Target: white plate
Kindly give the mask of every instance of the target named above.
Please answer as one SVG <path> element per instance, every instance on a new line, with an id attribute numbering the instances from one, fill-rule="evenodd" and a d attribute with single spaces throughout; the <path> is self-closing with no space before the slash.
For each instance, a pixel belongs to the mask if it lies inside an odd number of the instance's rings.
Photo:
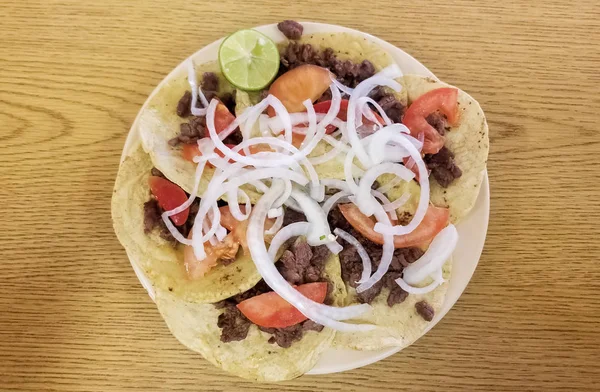
<path id="1" fill-rule="evenodd" d="M 454 262 L 447 295 L 442 310 L 438 312 L 430 324 L 428 330 L 434 327 L 452 307 L 465 289 L 475 270 L 482 252 L 488 226 L 489 210 L 489 184 L 486 172 L 476 204 L 469 216 L 462 221 L 457 226 L 460 237 L 458 245 L 454 253 Z M 383 359 L 399 351 L 399 348 L 388 348 L 383 350 L 369 351 L 339 350 L 333 349 L 326 351 L 312 370 L 307 374 L 325 374 L 349 370 L 368 365 Z M 407 53 L 391 44 L 371 35 L 355 30 L 335 25 L 307 22 L 303 22 L 304 34 L 331 32 L 347 32 L 366 37 L 379 45 L 391 54 L 404 73 L 435 77 L 427 68 Z M 222 39 L 212 43 L 193 54 L 190 58 L 199 64 L 209 61 L 217 60 L 217 52 Z M 123 160 L 131 148 L 139 143 L 139 136 L 136 131 L 139 118 L 139 113 L 132 126 L 125 144 L 121 160 Z M 276 41 L 285 39 L 274 24 L 255 28 Z M 136 266 L 132 263 L 135 273 L 151 298 L 154 300 L 154 291 L 150 282 Z M 163 86 L 173 73 L 177 72 L 186 65 L 184 60 L 153 91 L 140 112 L 144 109 L 154 94 Z"/>

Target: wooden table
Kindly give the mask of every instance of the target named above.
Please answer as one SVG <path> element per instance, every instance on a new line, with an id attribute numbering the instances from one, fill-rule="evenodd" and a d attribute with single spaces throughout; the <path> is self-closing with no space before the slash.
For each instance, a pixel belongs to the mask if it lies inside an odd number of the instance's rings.
<path id="1" fill-rule="evenodd" d="M 208 4 L 186 1 L 103 1 L 97 2 L 4 0 L 0 6 L 0 245 L 0 391 L 87 391 L 310 390 L 503 391 L 598 390 L 600 386 L 600 230 L 597 222 L 600 217 L 600 140 L 598 127 L 600 112 L 600 7 L 596 1 L 540 1 L 536 2 L 471 0 L 398 2 L 324 1 L 242 3 L 228 0 Z M 253 385 L 214 368 L 197 355 L 185 349 L 172 336 L 136 278 L 113 232 L 110 215 L 110 197 L 123 142 L 135 115 L 152 89 L 173 67 L 195 50 L 237 29 L 279 21 L 285 17 L 339 24 L 370 32 L 408 51 L 444 80 L 461 87 L 479 99 L 489 119 L 491 147 L 488 169 L 491 183 L 491 215 L 487 243 L 477 271 L 463 296 L 441 323 L 415 345 L 386 360 L 359 370 L 325 376 L 308 376 L 280 385 Z"/>

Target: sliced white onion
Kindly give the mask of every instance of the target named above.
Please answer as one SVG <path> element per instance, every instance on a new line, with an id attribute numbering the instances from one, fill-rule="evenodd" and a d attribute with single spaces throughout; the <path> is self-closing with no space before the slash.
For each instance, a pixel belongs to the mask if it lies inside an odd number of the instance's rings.
<path id="1" fill-rule="evenodd" d="M 266 249 L 261 228 L 264 224 L 267 212 L 271 205 L 283 189 L 276 182 L 272 187 L 258 202 L 255 207 L 255 213 L 251 216 L 247 234 L 247 240 L 253 260 L 259 272 L 267 284 L 286 301 L 295 307 L 308 318 L 322 325 L 342 331 L 362 331 L 374 329 L 373 325 L 348 324 L 335 321 L 357 317 L 372 308 L 366 304 L 349 306 L 344 308 L 339 308 L 317 303 L 307 298 L 291 286 L 279 273 L 274 264 L 274 258 L 268 254 L 276 254 L 278 250 L 273 247 L 273 241 L 268 253 Z M 281 230 L 275 237 L 277 243 L 282 244 L 294 235 L 292 230 L 286 230 L 290 225 Z M 304 226 L 303 230 L 310 230 L 310 226 Z"/>
<path id="2" fill-rule="evenodd" d="M 405 226 L 401 225 L 387 226 L 378 221 L 375 226 L 375 230 L 381 234 L 400 235 L 407 234 L 413 231 L 422 221 L 427 211 L 429 203 L 429 183 L 427 169 L 419 151 L 414 146 L 406 137 L 406 135 L 400 132 L 401 124 L 394 124 L 391 126 L 385 127 L 375 134 L 369 144 L 369 150 L 376 151 L 382 146 L 384 146 L 391 141 L 398 143 L 409 152 L 411 157 L 417 164 L 419 175 L 419 181 L 421 188 L 419 202 L 412 220 Z M 375 155 L 371 157 L 375 163 L 381 162 L 382 158 Z"/>
<path id="3" fill-rule="evenodd" d="M 357 131 L 356 114 L 358 102 L 361 97 L 368 95 L 371 90 L 377 86 L 387 86 L 397 91 L 401 90 L 401 85 L 389 76 L 388 73 L 377 74 L 372 77 L 365 80 L 356 87 L 350 96 L 348 104 L 347 119 L 347 129 L 348 139 L 357 157 L 364 167 L 368 168 L 372 165 L 372 161 L 361 142 Z"/>
<path id="4" fill-rule="evenodd" d="M 441 268 L 445 262 L 451 255 L 455 248 L 458 241 L 458 233 L 454 225 L 450 224 L 436 235 L 429 247 L 422 257 L 404 269 L 403 280 L 410 284 L 418 284 L 427 277 L 433 274 L 436 270 Z"/>
<path id="5" fill-rule="evenodd" d="M 360 242 L 353 236 L 349 233 L 341 229 L 337 228 L 334 231 L 334 233 L 354 247 L 356 248 L 357 252 L 360 257 L 362 261 L 363 266 L 363 270 L 361 275 L 361 279 L 357 283 L 361 283 L 367 280 L 371 276 L 372 268 L 371 260 L 367 252 Z"/>
<path id="6" fill-rule="evenodd" d="M 403 181 L 402 179 L 398 177 L 394 177 L 389 181 L 378 188 L 377 189 L 378 191 L 382 193 L 386 193 L 394 187 L 399 184 Z"/>
<path id="7" fill-rule="evenodd" d="M 284 180 L 285 188 L 284 192 L 282 194 L 275 202 L 273 206 L 275 208 L 279 208 L 289 200 L 292 190 L 292 185 L 291 181 L 287 180 Z M 264 193 L 266 190 L 262 192 Z"/>
<path id="8" fill-rule="evenodd" d="M 317 117 L 311 100 L 307 98 L 303 103 L 307 110 L 308 127 L 306 133 L 306 135 L 301 145 L 305 145 L 309 143 L 311 139 L 315 136 L 317 128 Z"/>
<path id="9" fill-rule="evenodd" d="M 271 228 L 265 231 L 265 235 L 273 235 L 277 233 L 281 228 L 283 225 L 285 216 L 285 212 L 284 210 L 281 214 L 276 217 L 275 221 L 271 227 Z"/>
<path id="10" fill-rule="evenodd" d="M 319 204 L 305 193 L 297 189 L 293 189 L 292 192 L 291 197 L 296 201 L 303 211 L 310 225 L 309 231 L 307 234 L 307 241 L 309 245 L 314 246 L 322 245 L 335 240 L 335 237 L 331 234 L 327 218 Z"/>
<path id="11" fill-rule="evenodd" d="M 342 180 L 326 178 L 327 179 L 321 179 L 321 184 L 329 188 L 332 188 L 342 190 L 349 192 L 350 192 L 350 190 L 346 182 Z"/>
<path id="12" fill-rule="evenodd" d="M 206 107 L 208 107 L 208 102 L 202 91 L 198 88 L 197 79 L 195 71 L 195 66 L 191 58 L 188 63 L 188 81 L 190 85 L 191 89 L 192 97 L 190 110 L 193 116 L 202 116 L 206 115 Z M 197 108 L 197 99 L 199 95 L 204 108 Z"/>
<path id="13" fill-rule="evenodd" d="M 311 225 L 307 222 L 296 222 L 286 226 L 278 231 L 271 241 L 268 251 L 268 254 L 271 259 L 275 259 L 276 255 L 283 244 L 291 238 L 307 234 Z"/>
<path id="14" fill-rule="evenodd" d="M 434 280 L 428 285 L 424 287 L 416 287 L 409 285 L 406 281 L 401 278 L 394 280 L 403 290 L 410 294 L 419 295 L 426 294 L 436 289 L 439 285 L 443 283 L 442 281 Z"/>
<path id="15" fill-rule="evenodd" d="M 336 241 L 332 241 L 325 244 L 331 253 L 336 255 L 340 253 L 343 249 L 343 246 L 341 245 Z"/>
<path id="16" fill-rule="evenodd" d="M 332 75 L 331 79 L 333 83 L 337 88 L 343 92 L 348 95 L 350 95 L 353 93 L 353 89 L 347 86 L 346 86 L 340 82 Z"/>
<path id="17" fill-rule="evenodd" d="M 390 162 L 385 162 L 371 168 L 364 174 L 360 181 L 356 195 L 356 203 L 362 213 L 368 216 L 372 216 L 379 205 L 371 193 L 374 181 L 381 175 L 385 173 L 392 173 L 406 181 L 411 181 L 414 177 L 415 174 L 402 165 Z"/>
<path id="18" fill-rule="evenodd" d="M 339 200 L 350 195 L 350 193 L 346 191 L 341 191 L 331 196 L 323 203 L 322 207 L 323 213 L 324 211 L 325 216 L 328 216 L 331 209 L 335 205 L 339 202 Z"/>
<path id="19" fill-rule="evenodd" d="M 377 269 L 371 277 L 359 285 L 356 289 L 358 293 L 368 290 L 370 288 L 380 280 L 381 280 L 388 270 L 392 260 L 394 251 L 394 239 L 392 235 L 384 234 L 383 236 L 384 240 L 384 244 L 382 248 L 382 255 Z M 383 223 L 385 225 L 390 225 L 391 223 L 388 216 L 381 205 L 379 205 L 374 214 L 375 217 L 379 223 Z"/>
<path id="20" fill-rule="evenodd" d="M 382 193 L 376 190 L 372 190 L 371 192 L 374 197 L 378 198 L 381 202 L 384 209 L 388 214 L 391 221 L 394 222 L 398 220 L 396 209 L 392 208 L 390 210 L 389 206 L 392 204 L 388 198 Z"/>
<path id="21" fill-rule="evenodd" d="M 285 139 L 288 143 L 292 143 L 292 127 L 290 115 L 285 107 L 278 98 L 273 95 L 270 95 L 266 98 L 269 104 L 275 111 L 278 117 L 282 122 L 285 133 Z"/>
<path id="22" fill-rule="evenodd" d="M 358 107 L 362 108 L 361 111 L 364 116 L 368 119 L 373 122 L 379 124 L 377 125 L 383 126 L 379 122 L 377 118 L 373 115 L 372 111 L 367 104 L 373 105 L 378 112 L 381 117 L 387 125 L 391 125 L 393 123 L 381 106 L 375 101 L 371 98 L 367 96 L 368 97 L 363 97 L 359 98 L 357 105 Z"/>
<path id="23" fill-rule="evenodd" d="M 411 194 L 407 192 L 403 194 L 399 198 L 392 202 L 384 204 L 383 207 L 386 212 L 395 211 L 399 208 L 406 204 L 410 198 Z"/>
<path id="24" fill-rule="evenodd" d="M 359 188 L 354 179 L 353 170 L 353 162 L 355 155 L 354 150 L 351 150 L 347 155 L 344 162 L 344 172 L 347 185 L 348 189 L 354 194 L 358 193 Z"/>
<path id="25" fill-rule="evenodd" d="M 229 209 L 233 217 L 237 220 L 241 222 L 246 220 L 249 216 L 251 212 L 251 202 L 249 197 L 246 192 L 238 188 L 231 188 L 227 193 L 228 203 Z M 245 207 L 245 213 L 242 213 L 240 209 L 238 199 L 238 195 L 244 199 Z"/>
<path id="26" fill-rule="evenodd" d="M 284 214 L 282 206 L 277 208 L 272 208 L 269 210 L 267 215 L 270 219 L 279 217 L 280 216 Z"/>

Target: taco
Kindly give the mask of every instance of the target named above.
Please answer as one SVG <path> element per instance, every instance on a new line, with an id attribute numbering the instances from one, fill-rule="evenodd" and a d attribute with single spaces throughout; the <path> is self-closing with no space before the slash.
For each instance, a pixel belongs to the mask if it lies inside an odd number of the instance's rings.
<path id="1" fill-rule="evenodd" d="M 155 289 L 169 292 L 173 295 L 191 302 L 212 303 L 250 289 L 261 279 L 249 255 L 238 249 L 229 260 L 223 258 L 211 269 L 202 276 L 202 268 L 190 269 L 192 266 L 186 264 L 185 246 L 178 243 L 166 227 L 160 216 L 164 211 L 150 189 L 149 179 L 162 177 L 162 173 L 153 167 L 151 159 L 140 146 L 134 146 L 131 152 L 121 164 L 112 196 L 112 209 L 113 227 L 121 243 L 125 248 L 132 262 L 136 264 L 150 281 Z M 195 203 L 186 220 L 178 228 L 183 236 L 188 236 L 194 217 Z M 175 188 L 179 187 L 162 178 Z"/>
<path id="2" fill-rule="evenodd" d="M 289 304 L 281 302 L 279 307 L 270 304 L 271 314 L 256 312 L 262 306 L 260 302 L 269 301 L 277 295 L 261 280 L 256 286 L 247 291 L 214 304 L 199 304 L 186 302 L 168 292 L 157 291 L 157 306 L 172 333 L 182 344 L 199 353 L 214 365 L 243 378 L 259 381 L 281 381 L 298 377 L 312 368 L 322 352 L 330 347 L 335 331 L 306 319 Z M 325 246 L 311 248 L 300 238 L 285 254 L 279 268 L 282 274 L 308 297 L 339 306 L 343 304 L 346 292 L 340 277 L 339 259 L 330 253 Z M 297 263 L 303 263 L 308 269 L 313 269 L 311 273 L 304 272 L 298 277 Z M 286 320 L 293 325 L 277 328 L 267 326 Z"/>
<path id="3" fill-rule="evenodd" d="M 477 102 L 460 90 L 432 79 L 403 74 L 390 55 L 371 40 L 349 34 L 301 34 L 303 25 L 287 20 L 277 27 L 290 40 L 279 41 L 274 77 L 255 92 L 233 86 L 248 64 L 247 76 L 269 62 L 261 57 L 274 42 L 257 31 L 243 30 L 228 37 L 223 44 L 235 66 L 219 58 L 219 62 L 180 66 L 143 106 L 136 129 L 143 144 L 122 163 L 113 198 L 113 218 L 117 234 L 131 256 L 151 280 L 157 292 L 157 304 L 171 331 L 182 343 L 224 369 L 249 379 L 271 381 L 293 378 L 310 369 L 328 346 L 366 350 L 392 346 L 405 348 L 426 332 L 443 304 L 452 268 L 452 252 L 459 238 L 455 224 L 473 207 L 485 170 L 489 144 L 486 120 Z M 333 289 L 327 301 L 302 286 L 324 281 Z M 331 252 L 326 269 L 318 269 L 316 261 Z M 178 190 L 160 192 L 157 182 Z M 202 266 L 200 279 L 194 279 L 194 266 Z M 190 209 L 185 219 L 180 216 L 185 201 Z M 226 44 L 240 35 L 235 47 Z M 200 89 L 196 92 L 197 75 L 201 75 Z M 265 321 L 263 315 L 280 315 Z"/>

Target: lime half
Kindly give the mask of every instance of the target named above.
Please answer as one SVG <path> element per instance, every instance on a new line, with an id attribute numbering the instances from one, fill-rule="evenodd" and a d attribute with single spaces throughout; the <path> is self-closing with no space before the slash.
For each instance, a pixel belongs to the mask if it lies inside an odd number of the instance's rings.
<path id="1" fill-rule="evenodd" d="M 235 86 L 243 90 L 254 91 L 262 89 L 268 85 L 277 74 L 279 67 L 279 53 L 276 44 L 269 38 L 260 32 L 253 30 L 240 30 L 227 37 L 222 43 L 219 49 L 219 63 L 222 71 L 227 80 Z"/>

